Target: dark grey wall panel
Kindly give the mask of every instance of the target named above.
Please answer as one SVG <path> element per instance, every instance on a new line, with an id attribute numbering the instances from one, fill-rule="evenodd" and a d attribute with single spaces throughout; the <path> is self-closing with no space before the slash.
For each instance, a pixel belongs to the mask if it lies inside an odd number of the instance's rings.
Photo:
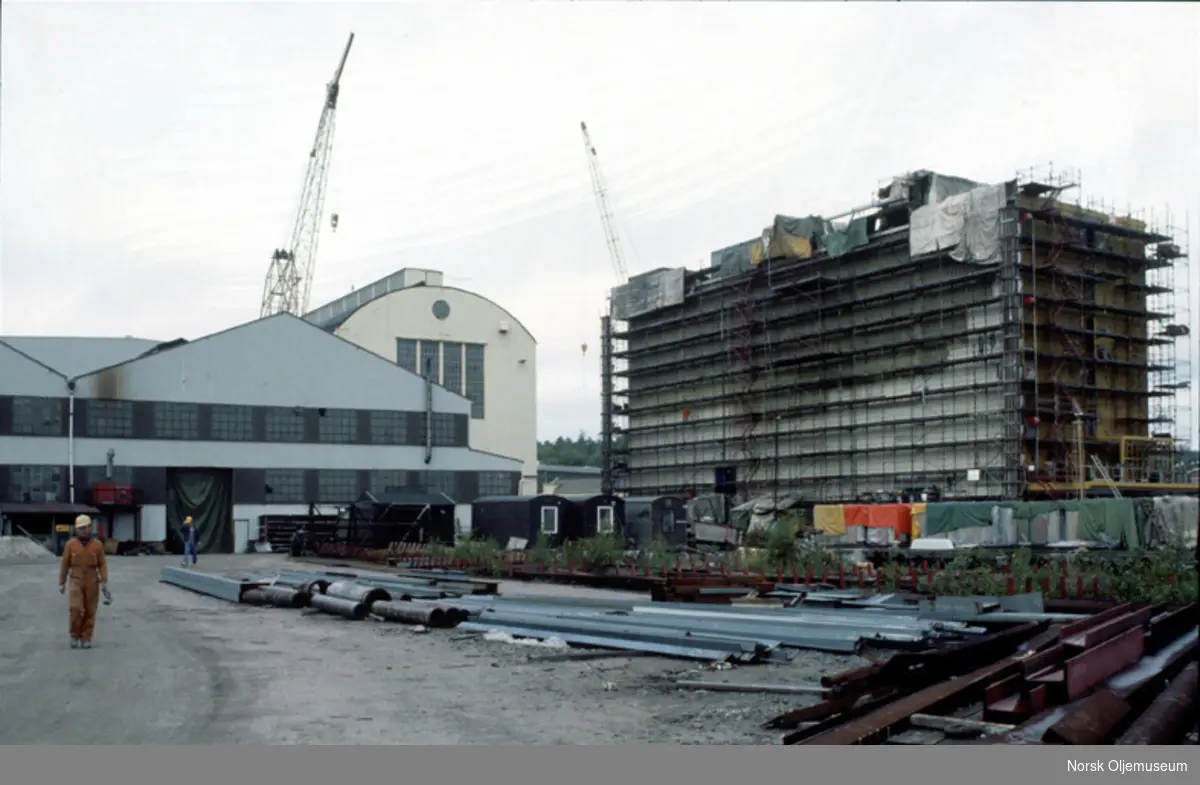
<path id="1" fill-rule="evenodd" d="M 197 408 L 197 424 L 198 438 L 201 440 L 212 440 L 212 432 L 213 408 L 211 404 L 199 404 Z"/>
<path id="2" fill-rule="evenodd" d="M 406 412 L 407 420 L 407 428 L 406 433 L 407 437 L 406 444 L 410 446 L 424 446 L 425 442 L 425 419 L 424 412 Z"/>
<path id="3" fill-rule="evenodd" d="M 368 410 L 357 410 L 356 444 L 372 444 L 371 431 L 371 412 Z"/>
<path id="4" fill-rule="evenodd" d="M 9 470 L 8 465 L 0 465 L 0 499 L 7 501 L 17 501 L 19 500 L 9 498 L 10 493 Z"/>
<path id="5" fill-rule="evenodd" d="M 304 442 L 315 443 L 320 442 L 319 433 L 320 426 L 319 422 L 321 415 L 318 409 L 304 409 L 302 416 L 304 423 Z"/>
<path id="6" fill-rule="evenodd" d="M 0 436 L 12 435 L 13 396 L 0 396 Z"/>
<path id="7" fill-rule="evenodd" d="M 457 503 L 466 504 L 473 502 L 479 495 L 479 476 L 477 472 L 464 471 L 457 473 L 456 482 L 456 490 L 455 499 Z"/>
<path id="8" fill-rule="evenodd" d="M 304 492 L 305 498 L 308 503 L 313 503 L 318 499 L 320 494 L 319 473 L 316 469 L 305 470 L 304 483 Z"/>
<path id="9" fill-rule="evenodd" d="M 469 444 L 469 416 L 465 415 L 454 415 L 455 427 L 455 437 L 454 446 L 467 447 Z"/>
<path id="10" fill-rule="evenodd" d="M 265 469 L 234 469 L 232 479 L 233 504 L 266 504 L 265 488 L 266 484 Z"/>
<path id="11" fill-rule="evenodd" d="M 142 504 L 165 504 L 167 500 L 166 487 L 166 469 L 162 467 L 134 467 L 134 486 L 141 494 Z"/>
<path id="12" fill-rule="evenodd" d="M 266 409 L 263 407 L 254 407 L 252 411 L 253 413 L 253 431 L 254 435 L 253 440 L 257 442 L 266 442 Z"/>
<path id="13" fill-rule="evenodd" d="M 154 439 L 156 435 L 155 406 L 154 402 L 136 401 L 133 404 L 133 438 L 140 439 Z"/>

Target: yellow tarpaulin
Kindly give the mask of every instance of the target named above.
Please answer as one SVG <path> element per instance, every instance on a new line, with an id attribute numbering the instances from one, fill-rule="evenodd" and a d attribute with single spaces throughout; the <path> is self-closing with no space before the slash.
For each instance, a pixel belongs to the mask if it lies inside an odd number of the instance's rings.
<path id="1" fill-rule="evenodd" d="M 814 527 L 819 533 L 834 535 L 841 535 L 846 533 L 844 506 L 840 505 L 814 505 L 813 514 Z"/>
<path id="2" fill-rule="evenodd" d="M 911 515 L 912 519 L 911 528 L 911 537 L 915 540 L 921 536 L 921 526 L 926 510 L 927 503 L 923 502 L 911 503 Z"/>
<path id="3" fill-rule="evenodd" d="M 773 233 L 768 250 L 768 256 L 773 259 L 791 259 L 804 260 L 812 257 L 812 244 L 809 237 L 794 236 L 778 230 Z"/>

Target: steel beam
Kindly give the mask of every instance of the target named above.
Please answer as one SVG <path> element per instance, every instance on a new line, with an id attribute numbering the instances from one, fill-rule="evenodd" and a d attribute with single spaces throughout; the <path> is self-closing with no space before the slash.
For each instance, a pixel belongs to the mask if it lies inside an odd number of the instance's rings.
<path id="1" fill-rule="evenodd" d="M 746 663 L 759 662 L 764 655 L 757 651 L 737 651 L 709 648 L 712 641 L 695 640 L 693 646 L 677 639 L 664 639 L 657 641 L 593 635 L 568 631 L 551 631 L 481 624 L 468 621 L 459 628 L 476 632 L 500 632 L 516 637 L 524 637 L 544 640 L 556 638 L 570 645 L 651 653 L 665 656 L 706 661 L 736 661 Z"/>
<path id="2" fill-rule="evenodd" d="M 166 583 L 202 594 L 236 603 L 241 602 L 243 594 L 247 589 L 266 585 L 266 581 L 246 581 L 174 566 L 163 566 L 160 572 L 160 582 Z"/>
<path id="3" fill-rule="evenodd" d="M 1063 638 L 1063 644 L 1076 648 L 1089 649 L 1122 633 L 1133 628 L 1144 628 L 1150 619 L 1161 606 L 1149 606 L 1108 620 Z"/>
<path id="4" fill-rule="evenodd" d="M 1144 654 L 1145 632 L 1138 626 L 1124 632 L 1067 660 L 1064 664 L 1066 699 L 1072 700 L 1081 696 L 1092 687 L 1136 663 Z"/>

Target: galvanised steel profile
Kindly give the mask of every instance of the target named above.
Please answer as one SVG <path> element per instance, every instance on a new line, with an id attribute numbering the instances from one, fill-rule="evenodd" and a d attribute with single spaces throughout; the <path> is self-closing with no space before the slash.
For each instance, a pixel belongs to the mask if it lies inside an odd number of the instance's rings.
<path id="1" fill-rule="evenodd" d="M 362 585 L 378 587 L 385 590 L 395 599 L 440 599 L 458 596 L 458 593 L 446 589 L 429 586 L 427 581 L 405 581 L 397 577 L 384 576 L 380 578 L 369 576 L 359 576 L 352 579 L 341 575 L 334 575 L 327 573 L 283 570 L 279 574 L 274 582 L 284 585 L 299 586 L 313 580 L 323 580 L 331 582 L 352 582 Z"/>
<path id="2" fill-rule="evenodd" d="M 720 619 L 715 620 L 681 616 L 660 617 L 644 614 L 585 612 L 556 614 L 542 613 L 527 614 L 515 609 L 503 608 L 484 612 L 477 620 L 484 622 L 494 619 L 528 618 L 542 620 L 546 626 L 568 626 L 577 621 L 591 622 L 686 634 L 775 642 L 789 648 L 806 649 L 836 653 L 853 653 L 859 650 L 863 641 L 868 640 L 909 648 L 927 648 L 935 642 L 927 636 L 916 632 L 882 633 L 872 629 L 830 628 L 807 628 L 802 626 Z"/>
<path id="3" fill-rule="evenodd" d="M 757 650 L 748 652 L 711 648 L 711 641 L 706 640 L 664 639 L 654 640 L 611 637 L 567 630 L 552 631 L 494 625 L 472 621 L 460 625 L 460 630 L 484 633 L 497 632 L 513 636 L 544 640 L 557 638 L 565 643 L 580 646 L 651 653 L 680 658 L 708 661 L 734 661 L 744 663 L 760 662 L 767 654 Z"/>
<path id="4" fill-rule="evenodd" d="M 572 632 L 597 636 L 678 644 L 687 641 L 706 649 L 745 653 L 757 651 L 768 651 L 779 647 L 779 641 L 752 639 L 732 634 L 705 631 L 694 633 L 682 629 L 649 627 L 625 624 L 618 622 L 604 622 L 574 617 L 558 618 L 541 615 L 529 615 L 498 613 L 484 615 L 472 621 L 473 624 L 488 626 L 517 627 L 522 629 L 542 631 L 542 637 L 554 637 L 560 632 Z"/>
<path id="5" fill-rule="evenodd" d="M 160 573 L 160 581 L 205 595 L 240 604 L 244 592 L 248 589 L 264 585 L 265 582 L 241 580 L 174 566 L 163 566 Z"/>

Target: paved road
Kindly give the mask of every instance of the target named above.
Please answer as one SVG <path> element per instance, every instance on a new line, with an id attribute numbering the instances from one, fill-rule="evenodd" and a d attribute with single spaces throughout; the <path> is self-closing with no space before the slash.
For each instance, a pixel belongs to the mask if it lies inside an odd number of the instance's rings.
<path id="1" fill-rule="evenodd" d="M 110 583 L 116 603 L 100 609 L 93 650 L 70 650 L 65 599 L 56 592 L 56 562 L 0 566 L 0 744 L 43 743 L 460 744 L 773 743 L 775 738 L 756 729 L 761 719 L 797 705 L 795 699 L 718 693 L 687 693 L 663 687 L 664 673 L 692 671 L 695 665 L 653 658 L 579 656 L 471 639 L 449 630 L 416 635 L 409 627 L 370 621 L 352 622 L 319 613 L 237 606 L 156 582 L 165 557 L 110 558 Z M 202 558 L 203 570 L 273 570 L 286 558 L 276 555 Z M 813 670 L 764 673 L 765 665 L 738 671 L 749 681 L 814 678 Z M 842 658 L 827 658 L 814 665 L 822 672 L 845 667 Z"/>

